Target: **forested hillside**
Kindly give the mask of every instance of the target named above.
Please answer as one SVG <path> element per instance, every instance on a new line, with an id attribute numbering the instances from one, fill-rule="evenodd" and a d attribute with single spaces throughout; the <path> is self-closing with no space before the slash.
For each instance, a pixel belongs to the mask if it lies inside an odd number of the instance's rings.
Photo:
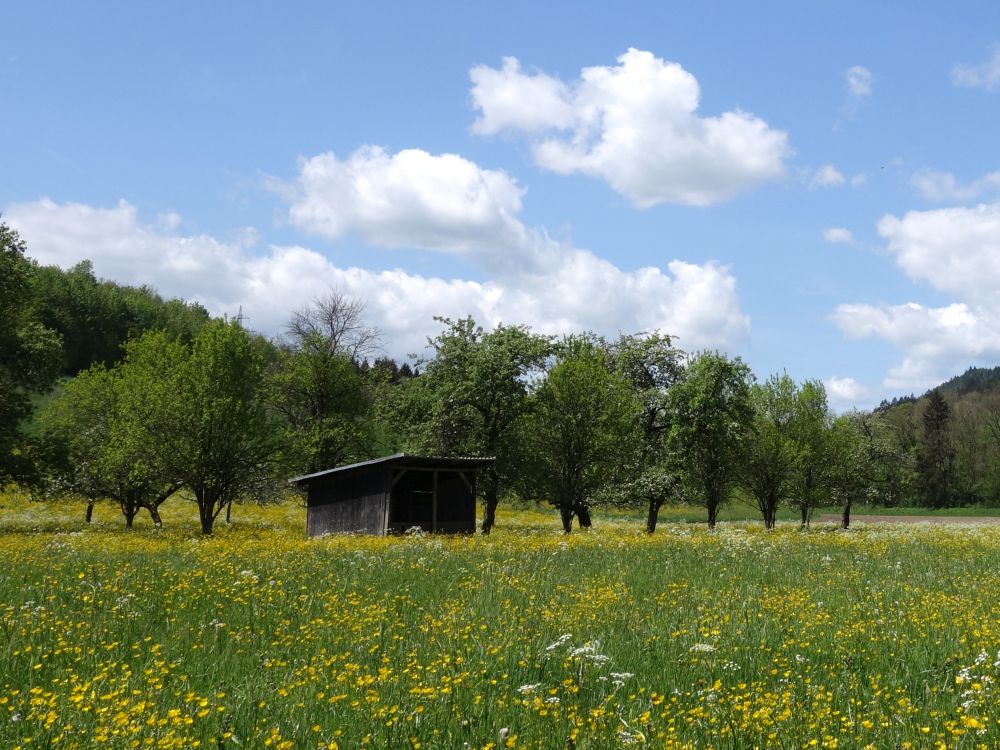
<path id="1" fill-rule="evenodd" d="M 898 458 L 898 504 L 943 507 L 951 505 L 983 504 L 994 505 L 1000 503 L 1000 367 L 988 368 L 972 368 L 918 397 L 910 396 L 883 403 L 874 411 L 892 427 L 893 449 Z"/>

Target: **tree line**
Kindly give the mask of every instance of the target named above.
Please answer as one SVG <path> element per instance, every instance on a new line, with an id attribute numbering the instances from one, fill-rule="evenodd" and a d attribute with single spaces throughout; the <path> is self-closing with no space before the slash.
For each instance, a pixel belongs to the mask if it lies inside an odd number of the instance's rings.
<path id="1" fill-rule="evenodd" d="M 380 333 L 364 322 L 364 303 L 333 292 L 291 315 L 281 336 L 270 340 L 246 330 L 239 320 L 213 319 L 198 305 L 160 298 L 151 290 L 98 281 L 86 262 L 66 271 L 34 264 L 16 233 L 0 223 L 0 352 L 0 481 L 18 480 L 53 498 L 74 495 L 88 499 L 88 519 L 94 503 L 105 498 L 117 502 L 128 526 L 142 509 L 159 525 L 161 504 L 179 491 L 196 501 L 205 534 L 235 501 L 281 497 L 288 477 L 399 451 L 424 454 L 496 456 L 480 480 L 485 534 L 495 525 L 498 503 L 509 498 L 545 503 L 557 510 L 564 530 L 590 526 L 593 506 L 642 507 L 651 534 L 664 503 L 702 504 L 712 527 L 723 504 L 736 495 L 758 509 L 766 526 L 773 528 L 779 507 L 794 507 L 806 527 L 815 508 L 836 504 L 847 527 L 854 502 L 897 504 L 909 488 L 930 504 L 939 504 L 957 461 L 949 419 L 940 406 L 924 408 L 920 428 L 906 432 L 892 410 L 834 415 L 821 381 L 796 382 L 782 372 L 759 382 L 742 360 L 716 352 L 684 353 L 666 333 L 654 331 L 608 338 L 587 332 L 558 337 L 539 334 L 520 324 L 486 330 L 471 319 L 437 319 L 442 327 L 414 368 L 379 355 Z"/>
<path id="2" fill-rule="evenodd" d="M 958 505 L 997 505 L 1000 501 L 1000 367 L 994 368 L 972 368 L 919 398 L 911 397 L 882 404 L 875 410 L 892 428 L 894 459 L 892 470 L 894 490 L 892 502 L 902 505 L 922 505 L 933 508 L 943 508 Z"/>

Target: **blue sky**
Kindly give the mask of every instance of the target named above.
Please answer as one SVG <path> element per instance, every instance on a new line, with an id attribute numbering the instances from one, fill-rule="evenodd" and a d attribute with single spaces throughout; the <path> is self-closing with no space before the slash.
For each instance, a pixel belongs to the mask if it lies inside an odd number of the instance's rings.
<path id="1" fill-rule="evenodd" d="M 993 3 L 719 3 L 508 3 L 12 4 L 5 9 L 5 45 L 0 54 L 0 209 L 40 261 L 67 266 L 88 257 L 102 276 L 202 301 L 215 313 L 245 312 L 256 329 L 276 334 L 289 313 L 333 287 L 366 300 L 370 321 L 383 329 L 387 353 L 403 357 L 439 328 L 432 316 L 471 314 L 484 324 L 519 321 L 550 333 L 591 328 L 609 334 L 661 328 L 684 349 L 719 348 L 744 357 L 761 378 L 776 371 L 825 380 L 835 407 L 864 406 L 934 384 L 972 365 L 996 365 L 1000 356 L 1000 178 L 996 144 L 1000 97 L 1000 7 Z"/>

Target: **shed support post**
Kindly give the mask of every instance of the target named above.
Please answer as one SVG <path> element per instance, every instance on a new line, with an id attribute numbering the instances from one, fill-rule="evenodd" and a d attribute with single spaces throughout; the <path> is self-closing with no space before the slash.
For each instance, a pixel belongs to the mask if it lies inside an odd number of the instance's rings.
<path id="1" fill-rule="evenodd" d="M 432 498 L 432 531 L 437 531 L 437 512 L 438 490 L 438 477 L 439 473 L 438 470 L 434 470 L 433 473 Z"/>

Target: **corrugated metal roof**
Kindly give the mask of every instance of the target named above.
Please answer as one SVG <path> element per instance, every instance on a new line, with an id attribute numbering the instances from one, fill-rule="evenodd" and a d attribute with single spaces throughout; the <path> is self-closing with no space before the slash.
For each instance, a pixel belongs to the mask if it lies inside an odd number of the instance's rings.
<path id="1" fill-rule="evenodd" d="M 391 455 L 296 477 L 288 480 L 289 484 L 306 484 L 311 481 L 334 473 L 348 471 L 377 464 L 404 465 L 409 467 L 431 469 L 436 468 L 443 469 L 476 468 L 488 465 L 495 461 L 495 457 L 478 457 L 462 456 L 458 457 L 420 456 L 403 453 L 399 453 Z"/>

